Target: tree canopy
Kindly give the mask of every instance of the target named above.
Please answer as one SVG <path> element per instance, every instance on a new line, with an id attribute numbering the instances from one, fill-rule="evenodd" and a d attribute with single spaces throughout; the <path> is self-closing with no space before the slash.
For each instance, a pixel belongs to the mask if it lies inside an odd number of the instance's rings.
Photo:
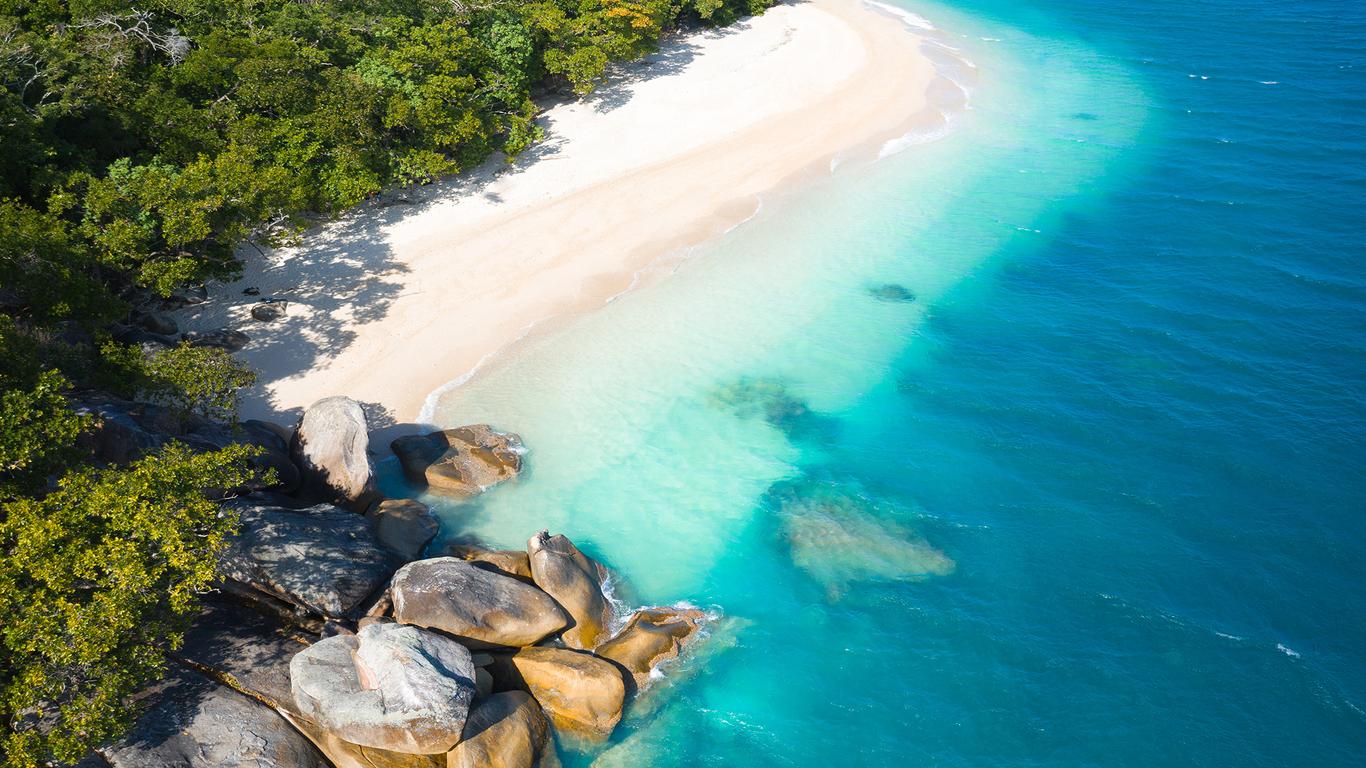
<path id="1" fill-rule="evenodd" d="M 232 419 L 238 389 L 252 375 L 221 350 L 183 345 L 152 353 L 114 341 L 111 330 L 135 305 L 238 272 L 237 248 L 245 240 L 291 237 L 309 221 L 341 211 L 394 184 L 420 183 L 468 169 L 497 151 L 513 157 L 539 139 L 533 95 L 550 91 L 585 95 L 607 76 L 611 63 L 643 56 L 671 29 L 688 24 L 722 24 L 766 8 L 771 0 L 228 0 L 0 0 L 0 617 L 0 745 L 6 766 L 34 766 L 74 761 L 130 723 L 129 694 L 161 674 L 200 593 L 210 588 L 218 554 L 235 523 L 204 490 L 240 486 L 252 474 L 242 445 L 197 454 L 173 442 L 124 466 L 98 465 L 80 439 L 94 424 L 72 402 L 92 390 L 161 401 L 187 416 Z"/>

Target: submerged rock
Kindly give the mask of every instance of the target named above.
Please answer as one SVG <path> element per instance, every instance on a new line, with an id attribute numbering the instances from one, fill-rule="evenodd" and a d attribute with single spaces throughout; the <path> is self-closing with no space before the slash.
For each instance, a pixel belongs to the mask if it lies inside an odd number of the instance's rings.
<path id="1" fill-rule="evenodd" d="M 240 532 L 230 540 L 221 558 L 222 575 L 328 618 L 348 618 L 366 599 L 380 589 L 399 564 L 399 558 L 378 543 L 366 519 L 326 503 L 302 509 L 292 509 L 260 503 L 249 496 L 227 503 L 241 518 Z"/>
<path id="2" fill-rule="evenodd" d="M 825 586 L 831 597 L 839 597 L 850 583 L 868 581 L 913 581 L 953 573 L 955 562 L 910 529 L 888 516 L 890 511 L 880 509 L 867 498 L 850 490 L 814 482 L 783 485 L 774 491 L 782 535 L 789 546 L 793 562 Z"/>
<path id="3" fill-rule="evenodd" d="M 390 588 L 396 621 L 440 630 L 470 643 L 472 647 L 518 647 L 531 645 L 565 628 L 569 620 L 556 602 L 544 592 L 519 580 L 484 569 L 465 561 L 447 557 L 416 561 L 403 567 L 394 576 Z"/>
<path id="4" fill-rule="evenodd" d="M 711 390 L 711 400 L 714 404 L 731 410 L 741 418 L 761 418 L 776 428 L 793 437 L 817 437 L 828 438 L 835 425 L 827 418 L 811 410 L 805 401 L 792 394 L 787 384 L 779 379 L 756 377 L 742 377 L 735 381 Z"/>
<path id="5" fill-rule="evenodd" d="M 519 436 L 514 434 L 497 432 L 489 425 L 473 425 L 426 434 L 401 437 L 391 442 L 391 448 L 398 457 L 407 477 L 413 482 L 427 485 L 434 491 L 459 496 L 475 495 L 492 486 L 517 476 L 521 470 L 524 449 Z"/>
<path id="6" fill-rule="evenodd" d="M 548 722 L 541 708 L 529 694 L 521 691 L 509 691 L 490 695 L 470 713 L 461 742 L 447 755 L 447 768 L 533 768 L 546 753 L 554 750 Z"/>
<path id="7" fill-rule="evenodd" d="M 562 641 L 571 648 L 592 649 L 602 640 L 614 617 L 613 610 L 603 591 L 603 584 L 608 574 L 601 565 L 585 555 L 565 536 L 542 531 L 529 539 L 527 546 L 532 577 L 536 585 L 556 600 L 572 620 L 570 627 L 562 633 Z"/>
<path id="8" fill-rule="evenodd" d="M 323 640 L 297 654 L 291 662 L 290 671 L 294 701 L 301 715 L 341 738 L 358 745 L 411 754 L 431 754 L 449 751 L 460 739 L 474 694 L 474 669 L 469 651 L 454 640 L 413 627 L 394 624 L 373 624 L 362 629 L 357 635 L 338 635 Z"/>
<path id="9" fill-rule="evenodd" d="M 868 294 L 879 301 L 907 303 L 916 301 L 915 294 L 902 285 L 893 283 L 887 283 L 868 287 Z"/>
<path id="10" fill-rule="evenodd" d="M 493 672 L 499 688 L 526 690 L 536 699 L 557 730 L 563 734 L 590 741 L 606 740 L 621 718 L 625 697 L 625 686 L 621 672 L 611 663 L 586 652 L 539 646 L 524 648 L 509 656 L 497 656 Z"/>
<path id="11" fill-rule="evenodd" d="M 238 692 L 188 671 L 174 673 L 153 689 L 149 697 L 151 704 L 126 737 L 101 750 L 102 756 L 115 768 L 325 768 L 328 764 L 316 747 L 271 708 Z"/>
<path id="12" fill-rule="evenodd" d="M 619 633 L 598 647 L 595 652 L 600 656 L 615 662 L 630 673 L 636 689 L 645 687 L 652 673 L 660 664 L 677 658 L 687 644 L 701 628 L 708 616 L 701 610 L 683 607 L 653 607 L 639 609 Z"/>
<path id="13" fill-rule="evenodd" d="M 368 429 L 364 410 L 358 402 L 348 397 L 334 396 L 317 401 L 306 410 L 295 432 L 291 447 L 291 453 L 302 474 L 305 489 L 327 499 L 354 503 L 363 506 L 374 497 L 374 470 L 368 455 Z"/>

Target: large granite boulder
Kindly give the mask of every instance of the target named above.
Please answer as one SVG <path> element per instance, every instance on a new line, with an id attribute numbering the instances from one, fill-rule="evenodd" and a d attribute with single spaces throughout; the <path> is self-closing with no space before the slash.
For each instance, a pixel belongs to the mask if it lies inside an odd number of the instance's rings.
<path id="1" fill-rule="evenodd" d="M 522 550 L 491 550 L 474 544 L 462 543 L 451 543 L 446 546 L 446 555 L 471 562 L 506 575 L 514 577 L 533 584 L 528 553 Z"/>
<path id="2" fill-rule="evenodd" d="M 473 425 L 426 434 L 401 437 L 391 442 L 391 448 L 398 457 L 407 477 L 414 483 L 426 483 L 433 491 L 459 496 L 471 496 L 515 476 L 521 471 L 524 449 L 519 435 L 497 432 L 489 425 Z"/>
<path id="3" fill-rule="evenodd" d="M 250 497 L 242 497 L 226 504 L 240 515 L 240 532 L 231 539 L 221 559 L 221 570 L 224 576 L 326 617 L 347 618 L 383 585 L 400 563 L 400 558 L 379 544 L 366 519 L 327 503 L 297 510 L 260 503 Z"/>
<path id="4" fill-rule="evenodd" d="M 394 617 L 398 622 L 436 629 L 464 640 L 474 648 L 530 646 L 563 628 L 569 623 L 565 614 L 551 597 L 535 587 L 456 558 L 445 557 L 416 561 L 401 568 L 393 577 L 390 588 Z"/>
<path id="5" fill-rule="evenodd" d="M 294 700 L 300 714 L 328 731 L 355 744 L 404 753 L 431 754 L 449 751 L 460 739 L 474 692 L 474 667 L 468 649 L 449 638 L 413 627 L 395 624 L 371 624 L 355 635 L 339 635 L 324 639 L 296 655 L 289 666 Z"/>
<path id="6" fill-rule="evenodd" d="M 312 741 L 331 763 L 334 768 L 446 768 L 446 754 L 412 754 L 374 748 L 352 743 L 332 733 L 313 721 L 302 717 L 296 712 L 284 711 L 285 718 Z"/>
<path id="7" fill-rule="evenodd" d="M 374 470 L 368 455 L 369 438 L 366 417 L 362 406 L 355 400 L 341 395 L 318 400 L 305 411 L 292 440 L 291 453 L 302 474 L 305 490 L 325 499 L 364 506 L 374 498 Z"/>
<path id="8" fill-rule="evenodd" d="M 180 648 L 171 653 L 174 657 L 222 681 L 229 681 L 232 687 L 277 709 L 293 708 L 288 664 L 296 654 L 308 645 L 308 637 L 263 614 L 242 605 L 226 602 L 209 602 L 186 633 Z"/>
<path id="9" fill-rule="evenodd" d="M 263 452 L 250 460 L 257 470 L 256 477 L 241 488 L 224 490 L 243 492 L 272 488 L 288 492 L 298 487 L 299 474 L 288 454 L 288 444 L 276 433 L 277 426 L 251 419 L 235 426 L 206 419 L 195 414 L 181 412 L 159 404 L 124 400 L 104 395 L 91 394 L 75 404 L 75 411 L 92 417 L 92 428 L 81 435 L 80 442 L 98 462 L 124 463 L 156 450 L 174 439 L 198 451 L 214 451 L 236 442 L 258 446 Z M 265 481 L 267 470 L 274 470 L 275 480 L 269 483 Z"/>
<path id="10" fill-rule="evenodd" d="M 292 725 L 314 743 L 334 768 L 445 768 L 445 755 L 413 755 L 354 744 L 329 732 L 313 721 L 304 717 L 294 703 L 289 670 L 291 659 L 308 645 L 307 638 L 256 612 L 233 604 L 211 604 L 185 636 L 184 645 L 175 654 L 178 658 L 277 710 Z"/>
<path id="11" fill-rule="evenodd" d="M 436 536 L 439 530 L 439 523 L 426 504 L 411 499 L 383 499 L 371 507 L 365 515 L 370 519 L 378 542 L 408 561 L 420 558 L 431 540 Z"/>
<path id="12" fill-rule="evenodd" d="M 643 608 L 635 613 L 622 631 L 596 648 L 595 653 L 620 665 L 630 674 L 635 688 L 644 687 L 653 669 L 661 663 L 677 658 L 685 644 L 691 640 L 706 620 L 706 614 L 699 609 L 675 607 Z"/>
<path id="13" fill-rule="evenodd" d="M 326 768 L 327 762 L 313 744 L 268 706 L 192 672 L 175 672 L 154 689 L 150 697 L 152 703 L 127 736 L 100 751 L 113 768 Z"/>
<path id="14" fill-rule="evenodd" d="M 512 654 L 496 654 L 493 672 L 499 690 L 525 690 L 535 698 L 560 733 L 588 741 L 605 741 L 622 717 L 625 696 L 625 687 L 622 674 L 614 664 L 586 652 L 539 646 L 523 648 Z"/>
<path id="15" fill-rule="evenodd" d="M 571 618 L 572 624 L 562 635 L 563 642 L 571 648 L 592 650 L 604 636 L 613 619 L 613 610 L 603 591 L 603 583 L 607 576 L 606 570 L 599 564 L 585 555 L 565 536 L 542 531 L 528 540 L 529 565 L 534 582 L 561 605 Z"/>
<path id="16" fill-rule="evenodd" d="M 461 742 L 447 755 L 447 768 L 534 768 L 546 753 L 554 750 L 548 722 L 539 705 L 529 694 L 521 691 L 509 691 L 491 695 L 475 708 L 469 715 Z"/>

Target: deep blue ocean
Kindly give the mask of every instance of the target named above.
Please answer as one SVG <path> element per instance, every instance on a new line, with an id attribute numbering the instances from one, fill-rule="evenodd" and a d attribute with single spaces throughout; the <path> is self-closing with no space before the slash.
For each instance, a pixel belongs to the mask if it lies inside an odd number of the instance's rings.
<path id="1" fill-rule="evenodd" d="M 756 221 L 660 285 L 628 296 L 446 398 L 447 421 L 490 420 L 523 433 L 531 447 L 529 481 L 472 507 L 447 509 L 447 533 L 472 531 L 512 546 L 543 525 L 567 532 L 635 584 L 637 602 L 690 601 L 724 613 L 706 657 L 627 724 L 606 753 L 566 754 L 568 764 L 802 766 L 1366 766 L 1366 4 L 1359 0 L 1143 2 L 957 0 L 942 6 L 905 5 L 960 37 L 984 75 L 971 117 L 954 137 L 794 202 L 790 220 Z M 801 268 L 773 268 L 775 253 Z"/>

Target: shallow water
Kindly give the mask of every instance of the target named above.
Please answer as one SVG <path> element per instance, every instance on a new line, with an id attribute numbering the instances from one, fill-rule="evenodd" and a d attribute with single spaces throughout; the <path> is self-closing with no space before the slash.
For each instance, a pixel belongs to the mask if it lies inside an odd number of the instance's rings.
<path id="1" fill-rule="evenodd" d="M 725 615 L 700 663 L 675 669 L 603 752 L 566 754 L 568 765 L 1356 765 L 1366 760 L 1366 534 L 1362 527 L 1366 298 L 1359 208 L 1366 186 L 1366 12 L 1356 3 L 1119 4 L 1047 0 L 1027 9 L 985 1 L 907 7 L 945 30 L 979 72 L 970 105 L 946 136 L 919 136 L 871 167 L 846 167 L 794 197 L 768 201 L 758 217 L 694 253 L 674 274 L 529 342 L 440 400 L 440 424 L 486 421 L 522 434 L 531 451 L 525 477 L 463 506 L 443 503 L 444 532 L 516 547 L 541 527 L 565 533 L 623 574 L 631 602 L 714 605 Z"/>

